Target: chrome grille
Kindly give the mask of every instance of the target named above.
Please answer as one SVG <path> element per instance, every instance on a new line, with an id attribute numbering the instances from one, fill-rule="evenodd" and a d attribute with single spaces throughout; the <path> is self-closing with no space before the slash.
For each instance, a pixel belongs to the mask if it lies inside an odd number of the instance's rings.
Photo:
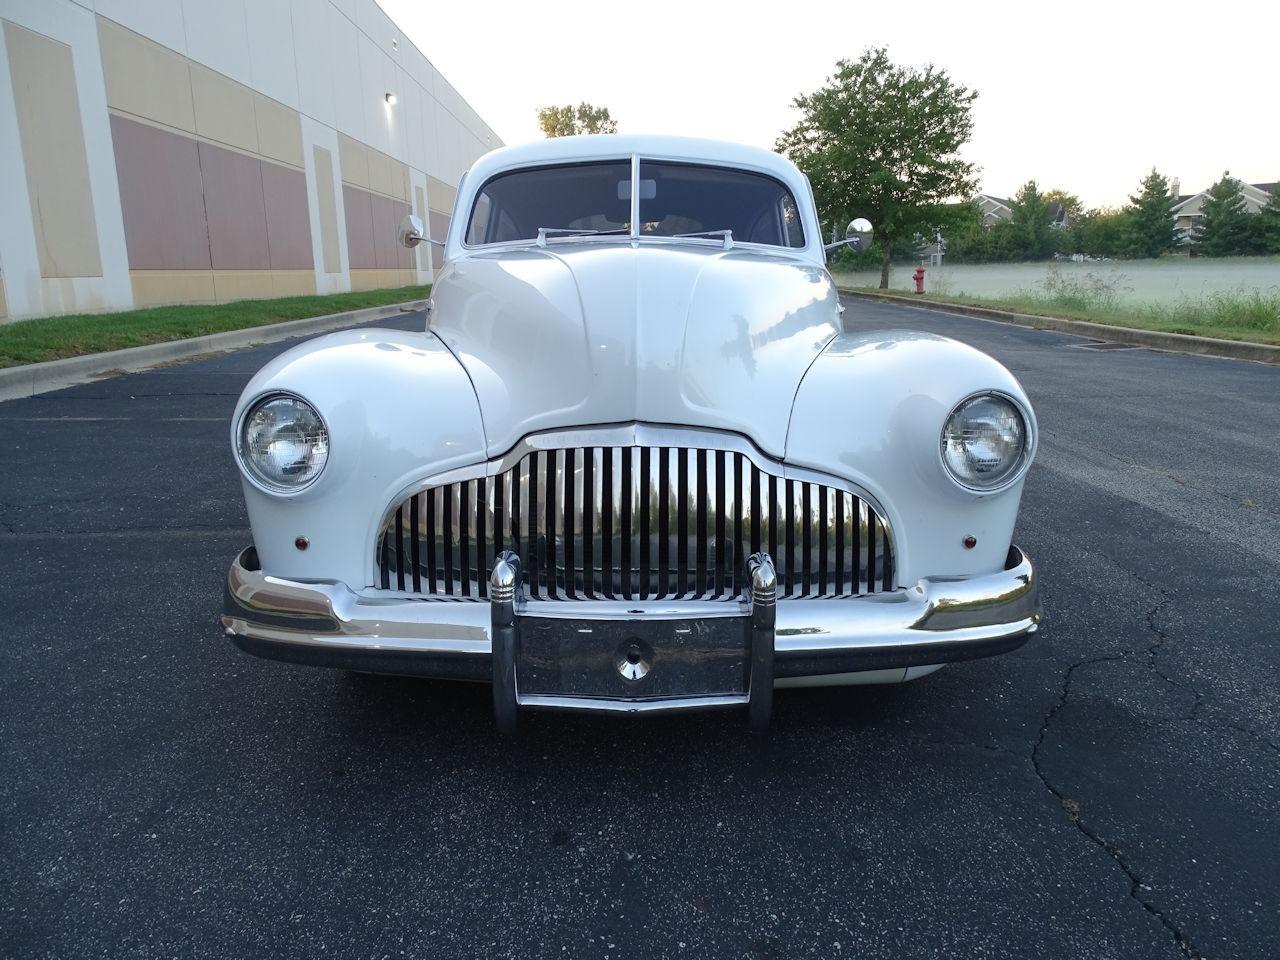
<path id="1" fill-rule="evenodd" d="M 762 549 L 775 560 L 780 598 L 853 596 L 893 588 L 892 542 L 882 518 L 863 498 L 837 486 L 798 478 L 740 449 L 636 445 L 533 448 L 479 476 L 440 483 L 410 496 L 390 511 L 378 545 L 377 568 L 381 589 L 439 598 L 483 599 L 497 552 L 512 549 L 522 558 L 528 599 L 735 599 L 746 592 L 746 560 Z"/>

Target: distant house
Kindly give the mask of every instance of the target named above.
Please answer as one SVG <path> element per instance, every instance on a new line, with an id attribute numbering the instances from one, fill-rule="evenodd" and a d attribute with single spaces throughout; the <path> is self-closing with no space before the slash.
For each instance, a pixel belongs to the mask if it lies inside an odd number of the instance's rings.
<path id="1" fill-rule="evenodd" d="M 982 214 L 982 226 L 984 231 L 998 222 L 1012 220 L 1012 205 L 1008 199 L 986 194 L 979 194 L 973 199 Z"/>
<path id="2" fill-rule="evenodd" d="M 1180 236 L 1180 244 L 1186 248 L 1194 243 L 1193 232 L 1203 215 L 1202 208 L 1208 193 L 1207 189 L 1195 194 L 1180 194 L 1178 180 L 1173 180 L 1171 192 L 1177 199 L 1172 211 Z M 1271 194 L 1280 186 L 1280 182 L 1275 182 L 1252 184 L 1242 182 L 1241 185 L 1245 200 L 1246 208 L 1249 213 L 1257 213 L 1268 201 Z"/>
<path id="3" fill-rule="evenodd" d="M 979 194 L 973 199 L 982 214 L 982 227 L 984 232 L 997 222 L 1012 220 L 1012 200 L 987 194 Z M 1066 210 L 1060 203 L 1049 203 L 1050 225 L 1056 229 L 1064 229 L 1069 226 L 1069 218 Z"/>

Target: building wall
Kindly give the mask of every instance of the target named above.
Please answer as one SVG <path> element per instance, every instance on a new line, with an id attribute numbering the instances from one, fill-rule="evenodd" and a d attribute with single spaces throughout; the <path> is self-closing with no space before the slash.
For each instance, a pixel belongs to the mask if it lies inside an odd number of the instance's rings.
<path id="1" fill-rule="evenodd" d="M 0 272 L 0 320 L 43 314 L 334 292 L 429 282 L 437 262 L 425 244 L 412 252 L 395 243 L 396 226 L 407 212 L 416 212 L 440 240 L 447 230 L 457 183 L 470 162 L 502 142 L 372 0 L 0 0 Z"/>

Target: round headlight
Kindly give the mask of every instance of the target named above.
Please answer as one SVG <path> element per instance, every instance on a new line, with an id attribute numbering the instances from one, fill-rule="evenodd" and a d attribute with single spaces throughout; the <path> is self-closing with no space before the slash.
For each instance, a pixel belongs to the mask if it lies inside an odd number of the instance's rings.
<path id="1" fill-rule="evenodd" d="M 999 394 L 985 393 L 968 398 L 955 408 L 946 421 L 941 438 L 941 457 L 946 470 L 958 484 L 967 489 L 984 492 L 993 491 L 1013 481 L 1027 462 L 1031 444 L 1031 436 L 1029 426 L 1020 408 L 1011 400 Z"/>
<path id="2" fill-rule="evenodd" d="M 316 410 L 306 401 L 291 395 L 278 393 L 262 397 L 247 410 L 241 421 L 239 450 L 241 462 L 252 478 L 268 489 L 278 492 L 294 492 L 312 483 L 321 474 L 329 455 L 329 436 L 326 426 Z"/>

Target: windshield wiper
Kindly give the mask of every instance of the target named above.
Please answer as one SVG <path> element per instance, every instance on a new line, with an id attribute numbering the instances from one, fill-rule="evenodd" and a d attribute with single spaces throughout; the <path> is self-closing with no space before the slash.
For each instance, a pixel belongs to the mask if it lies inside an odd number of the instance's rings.
<path id="1" fill-rule="evenodd" d="M 676 238 L 712 238 L 719 237 L 723 238 L 723 246 L 725 250 L 732 249 L 733 245 L 732 231 L 728 229 L 721 230 L 708 230 L 677 234 L 672 236 Z"/>
<path id="2" fill-rule="evenodd" d="M 576 236 L 609 235 L 611 234 L 630 233 L 630 226 L 601 230 L 585 228 L 559 228 L 539 227 L 537 233 L 537 244 L 545 247 L 548 236 L 553 235 L 569 238 Z"/>

